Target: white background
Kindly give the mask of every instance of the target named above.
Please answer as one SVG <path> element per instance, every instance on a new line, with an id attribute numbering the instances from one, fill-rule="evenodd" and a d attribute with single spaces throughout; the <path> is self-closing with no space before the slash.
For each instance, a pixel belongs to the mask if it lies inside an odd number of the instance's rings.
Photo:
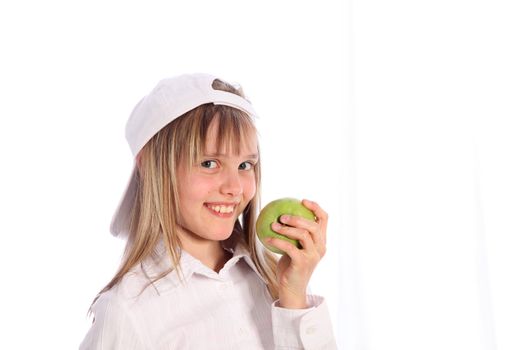
<path id="1" fill-rule="evenodd" d="M 525 306 L 525 238 L 525 129 L 524 8 L 520 1 L 356 1 L 330 0 L 317 3 L 306 1 L 194 1 L 190 2 L 134 1 L 25 1 L 0 3 L 0 76 L 1 236 L 2 240 L 0 310 L 0 349 L 69 349 L 78 347 L 90 324 L 85 315 L 92 299 L 116 271 L 123 243 L 109 234 L 109 222 L 129 175 L 132 159 L 123 135 L 124 124 L 135 103 L 163 77 L 188 72 L 209 72 L 241 84 L 262 118 L 258 121 L 263 161 L 263 203 L 282 196 L 315 198 L 330 214 L 328 253 L 312 278 L 312 290 L 327 297 L 340 349 L 525 349 Z"/>
<path id="2" fill-rule="evenodd" d="M 258 123 L 261 140 L 263 172 L 263 203 L 285 196 L 315 199 L 333 216 L 331 251 L 316 273 L 311 290 L 327 296 L 336 323 L 338 298 L 336 238 L 342 215 L 339 204 L 344 197 L 339 191 L 343 166 L 348 161 L 341 137 L 350 117 L 344 109 L 349 100 L 350 72 L 349 5 L 337 0 L 320 4 L 296 2 L 199 1 L 183 2 L 159 1 L 22 1 L 0 4 L 0 31 L 2 47 L 0 89 L 1 102 L 2 208 L 2 284 L 0 306 L 3 329 L 0 344 L 1 349 L 69 349 L 78 347 L 90 324 L 86 314 L 92 299 L 115 273 L 124 243 L 109 234 L 109 222 L 129 176 L 132 164 L 131 154 L 124 138 L 124 125 L 133 107 L 162 78 L 188 72 L 207 72 L 241 84 L 261 117 Z"/>
<path id="3" fill-rule="evenodd" d="M 353 344 L 359 349 L 525 349 L 525 274 L 525 137 L 525 68 L 525 7 L 521 1 L 354 1 L 353 22 L 354 31 L 356 146 L 357 228 L 360 304 L 363 311 L 360 319 L 365 330 Z"/>

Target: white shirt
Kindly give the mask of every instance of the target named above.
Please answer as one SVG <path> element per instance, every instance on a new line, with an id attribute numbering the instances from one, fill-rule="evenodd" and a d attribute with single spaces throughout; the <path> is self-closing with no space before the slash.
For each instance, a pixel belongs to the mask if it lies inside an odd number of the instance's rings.
<path id="1" fill-rule="evenodd" d="M 155 350 L 188 349 L 233 349 L 237 350 L 276 349 L 336 349 L 328 308 L 323 298 L 315 295 L 308 295 L 309 309 L 287 309 L 276 306 L 246 249 L 239 244 L 233 251 L 233 256 L 218 273 L 209 268 L 183 250 L 181 257 L 182 282 L 174 271 L 151 285 L 148 277 L 166 270 L 169 265 L 169 255 L 162 253 L 158 263 L 151 259 L 133 269 L 112 289 L 102 294 L 94 305 L 94 323 L 80 346 L 80 350 L 127 350 L 150 349 Z"/>

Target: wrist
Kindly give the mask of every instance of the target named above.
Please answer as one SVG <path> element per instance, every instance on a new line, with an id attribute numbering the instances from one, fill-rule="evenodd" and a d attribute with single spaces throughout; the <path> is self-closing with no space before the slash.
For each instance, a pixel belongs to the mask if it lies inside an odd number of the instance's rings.
<path id="1" fill-rule="evenodd" d="M 300 295 L 290 295 L 286 293 L 280 293 L 279 295 L 279 299 L 277 305 L 280 307 L 290 309 L 304 309 L 308 308 L 308 306 L 306 294 Z"/>

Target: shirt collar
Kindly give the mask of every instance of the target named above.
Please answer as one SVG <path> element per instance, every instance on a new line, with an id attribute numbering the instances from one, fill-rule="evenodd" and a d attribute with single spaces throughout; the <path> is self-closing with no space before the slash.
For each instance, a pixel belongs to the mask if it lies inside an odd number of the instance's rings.
<path id="1" fill-rule="evenodd" d="M 199 260 L 181 248 L 181 255 L 179 264 L 180 270 L 179 274 L 175 269 L 162 278 L 157 281 L 153 282 L 156 276 L 170 269 L 172 265 L 170 257 L 162 241 L 158 243 L 152 256 L 142 263 L 142 268 L 159 294 L 165 292 L 174 287 L 177 287 L 188 281 L 196 274 L 210 278 L 220 280 L 222 275 L 232 268 L 242 259 L 257 275 L 264 283 L 267 283 L 266 279 L 259 273 L 246 245 L 240 236 L 236 237 L 233 235 L 228 239 L 220 243 L 223 248 L 233 254 L 231 258 L 226 263 L 219 273 L 217 273 L 205 265 Z"/>

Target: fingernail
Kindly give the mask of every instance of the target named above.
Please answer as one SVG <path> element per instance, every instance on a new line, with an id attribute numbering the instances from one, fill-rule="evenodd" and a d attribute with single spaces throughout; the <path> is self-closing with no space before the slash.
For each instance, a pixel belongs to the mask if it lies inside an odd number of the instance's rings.
<path id="1" fill-rule="evenodd" d="M 274 229 L 278 230 L 281 229 L 282 225 L 280 223 L 276 222 L 275 222 L 272 224 Z"/>
<path id="2" fill-rule="evenodd" d="M 288 222 L 290 218 L 289 215 L 283 215 L 280 217 L 280 221 L 284 223 Z"/>

